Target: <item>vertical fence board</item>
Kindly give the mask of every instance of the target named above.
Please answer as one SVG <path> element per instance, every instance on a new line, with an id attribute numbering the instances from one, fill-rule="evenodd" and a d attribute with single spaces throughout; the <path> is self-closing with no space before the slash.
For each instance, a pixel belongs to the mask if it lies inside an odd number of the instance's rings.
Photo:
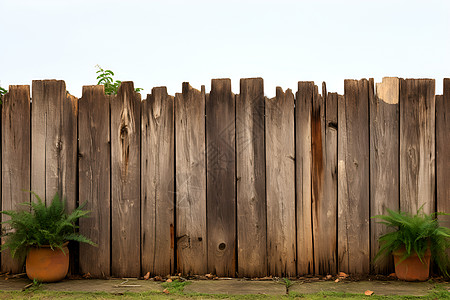
<path id="1" fill-rule="evenodd" d="M 338 189 L 338 243 L 339 269 L 344 272 L 357 273 L 368 273 L 370 256 L 369 245 L 369 120 L 369 98 L 373 97 L 373 81 L 359 80 L 346 80 L 344 85 L 345 95 L 343 101 L 338 102 L 338 128 L 339 132 L 338 143 L 338 174 L 339 178 Z"/>
<path id="2" fill-rule="evenodd" d="M 266 130 L 265 134 L 266 148 L 267 207 L 267 228 L 268 274 L 281 277 L 286 276 L 290 277 L 296 275 L 296 241 L 295 218 L 295 156 L 294 133 L 294 96 L 290 88 L 285 92 L 279 87 L 276 88 L 276 97 L 271 99 L 266 99 L 265 109 L 266 121 Z"/>
<path id="3" fill-rule="evenodd" d="M 236 99 L 236 119 L 237 187 L 237 223 L 238 245 L 238 270 L 239 276 L 259 277 L 267 275 L 266 210 L 265 185 L 265 152 L 264 129 L 264 91 L 262 78 L 240 79 L 240 94 Z"/>
<path id="4" fill-rule="evenodd" d="M 207 269 L 207 239 L 206 216 L 206 183 L 205 138 L 205 97 L 204 86 L 200 92 L 192 87 L 185 81 L 182 94 L 177 93 L 175 97 L 175 122 L 176 176 L 176 217 L 177 263 L 178 271 L 184 274 L 204 274 Z"/>
<path id="5" fill-rule="evenodd" d="M 430 79 L 409 79 L 400 81 L 400 210 L 405 211 L 415 212 L 423 205 L 424 212 L 429 213 L 434 212 L 435 198 L 435 95 L 435 81 Z"/>
<path id="6" fill-rule="evenodd" d="M 69 211 L 73 210 L 76 205 L 77 152 L 77 125 L 78 103 L 77 99 L 66 92 L 64 81 L 56 80 L 34 80 L 32 86 L 33 99 L 31 120 L 32 126 L 31 188 L 35 192 L 42 198 L 49 202 L 57 192 L 61 198 L 67 198 L 66 206 Z"/>
<path id="7" fill-rule="evenodd" d="M 236 198 L 235 149 L 235 97 L 231 90 L 231 79 L 216 79 L 211 81 L 211 93 L 206 96 L 206 116 L 207 194 L 207 221 L 208 243 L 208 272 L 220 276 L 235 276 L 236 270 Z"/>
<path id="8" fill-rule="evenodd" d="M 19 203 L 30 202 L 30 194 L 26 191 L 30 189 L 30 157 L 31 147 L 30 124 L 30 88 L 27 84 L 22 86 L 10 86 L 9 92 L 3 96 L 2 113 L 1 121 L 2 126 L 1 135 L 2 140 L 1 149 L 2 174 L 1 179 L 1 210 L 13 210 L 20 209 Z M 23 264 L 22 262 L 12 258 L 8 250 L 1 253 L 1 272 L 19 273 L 22 269 Z M 3 214 L 2 219 L 3 222 L 10 218 Z"/>
<path id="9" fill-rule="evenodd" d="M 444 82 L 443 96 L 436 96 L 436 165 L 437 187 L 436 185 L 437 193 L 437 212 L 443 212 L 450 213 L 450 152 L 448 148 L 450 137 L 450 79 L 445 77 Z M 448 227 L 450 226 L 450 216 L 439 216 L 439 220 L 446 221 L 441 224 Z M 450 256 L 450 248 L 446 251 Z"/>
<path id="10" fill-rule="evenodd" d="M 371 98 L 370 107 L 370 202 L 370 212 L 371 216 L 386 214 L 387 212 L 386 208 L 396 211 L 399 209 L 399 97 L 399 78 L 383 78 L 382 83 L 377 83 L 376 97 Z M 374 258 L 379 249 L 379 245 L 378 240 L 380 236 L 388 232 L 388 228 L 375 219 L 371 219 L 371 259 Z M 389 257 L 379 258 L 373 266 L 375 274 L 388 274 L 393 272 L 393 260 L 390 255 Z"/>
<path id="11" fill-rule="evenodd" d="M 95 277 L 105 277 L 110 275 L 110 209 L 111 205 L 110 188 L 110 108 L 109 97 L 105 95 L 104 86 L 84 86 L 82 97 L 79 102 L 78 126 L 79 148 L 79 195 L 80 203 L 87 202 L 86 209 L 91 212 L 88 218 L 83 218 L 79 220 L 80 233 L 88 237 L 99 246 L 96 247 L 81 242 L 80 246 L 80 256 L 79 261 L 81 274 L 89 273 Z"/>
<path id="12" fill-rule="evenodd" d="M 141 197 L 142 201 L 141 216 L 141 242 L 142 248 L 141 252 L 142 274 L 149 272 L 153 275 L 165 275 L 174 273 L 174 243 L 175 239 L 174 232 L 174 165 L 175 161 L 174 150 L 174 97 L 167 94 L 166 87 L 152 88 L 152 93 L 142 102 L 141 165 Z"/>
<path id="13" fill-rule="evenodd" d="M 311 176 L 312 164 L 311 141 L 311 133 L 312 103 L 314 95 L 314 82 L 298 82 L 298 90 L 296 100 L 295 114 L 296 129 L 295 133 L 296 147 L 296 186 L 297 244 L 297 272 L 299 275 L 304 274 L 309 274 L 313 272 L 314 257 L 313 254 L 313 232 L 311 212 L 312 206 L 311 207 L 312 192 L 311 185 L 312 181 Z"/>
<path id="14" fill-rule="evenodd" d="M 117 95 L 111 98 L 111 172 L 112 238 L 111 272 L 113 276 L 136 277 L 140 275 L 140 94 L 136 93 L 132 82 L 122 82 Z"/>
<path id="15" fill-rule="evenodd" d="M 329 243 L 328 239 L 323 244 L 323 239 L 328 237 L 322 233 L 327 231 L 327 228 L 321 227 L 324 226 L 322 216 L 325 211 L 321 208 L 324 203 L 324 178 L 326 158 L 325 157 L 326 152 L 325 139 L 325 102 L 326 94 L 320 95 L 317 87 L 315 85 L 312 104 L 311 127 L 311 155 L 312 159 L 311 172 L 311 211 L 313 226 L 313 238 L 314 260 L 314 273 L 319 274 L 322 267 L 323 247 Z"/>
<path id="16" fill-rule="evenodd" d="M 313 168 L 313 195 L 318 195 L 317 200 L 313 202 L 314 207 L 313 211 L 314 229 L 314 244 L 315 274 L 335 274 L 337 271 L 337 261 L 336 257 L 337 243 L 336 237 L 337 229 L 337 131 L 337 107 L 338 95 L 335 93 L 327 95 L 325 85 L 323 85 L 323 101 L 317 101 L 321 98 L 315 100 L 313 104 L 313 157 L 314 161 Z"/>

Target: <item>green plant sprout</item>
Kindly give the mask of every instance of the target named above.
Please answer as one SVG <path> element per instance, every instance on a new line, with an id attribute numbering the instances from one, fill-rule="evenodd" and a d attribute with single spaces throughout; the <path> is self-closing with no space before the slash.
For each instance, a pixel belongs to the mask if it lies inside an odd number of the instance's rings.
<path id="1" fill-rule="evenodd" d="M 5 89 L 1 87 L 0 88 L 0 104 L 2 104 L 2 99 L 3 95 L 7 93 L 8 91 Z"/>
<path id="2" fill-rule="evenodd" d="M 115 75 L 113 71 L 106 69 L 106 70 L 101 67 L 102 66 L 96 65 L 97 69 L 99 70 L 95 72 L 98 74 L 97 79 L 98 80 L 97 85 L 104 85 L 105 89 L 105 94 L 109 95 L 113 94 L 117 94 L 117 92 L 122 81 L 118 80 L 114 80 L 113 76 Z M 142 88 L 135 88 L 136 93 L 137 92 L 141 92 Z"/>

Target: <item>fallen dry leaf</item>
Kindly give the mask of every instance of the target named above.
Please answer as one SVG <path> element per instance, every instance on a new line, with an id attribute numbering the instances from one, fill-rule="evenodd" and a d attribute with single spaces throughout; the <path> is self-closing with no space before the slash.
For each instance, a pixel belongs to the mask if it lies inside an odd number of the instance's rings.
<path id="1" fill-rule="evenodd" d="M 90 273 L 90 272 L 87 273 L 82 276 L 82 277 L 86 279 L 88 279 L 92 277 Z"/>
<path id="2" fill-rule="evenodd" d="M 341 280 L 337 279 L 335 281 L 336 283 L 340 281 Z"/>
<path id="3" fill-rule="evenodd" d="M 166 280 L 166 282 L 171 283 L 172 282 L 172 278 L 171 280 L 170 278 Z"/>
<path id="4" fill-rule="evenodd" d="M 145 276 L 144 277 L 145 280 L 148 280 L 150 277 L 150 272 L 147 272 Z"/>
<path id="5" fill-rule="evenodd" d="M 163 291 L 165 294 L 169 294 L 170 293 L 168 289 L 164 289 Z"/>
<path id="6" fill-rule="evenodd" d="M 395 277 L 396 279 L 396 276 L 397 278 L 396 273 L 392 273 L 387 276 L 391 277 Z"/>
<path id="7" fill-rule="evenodd" d="M 326 278 L 328 280 L 330 280 L 332 277 L 332 275 L 327 275 Z"/>
<path id="8" fill-rule="evenodd" d="M 366 296 L 370 296 L 375 292 L 368 290 L 366 290 L 365 293 Z"/>
<path id="9" fill-rule="evenodd" d="M 347 278 L 349 276 L 347 274 L 343 272 L 339 272 L 339 277 Z"/>
<path id="10" fill-rule="evenodd" d="M 209 274 L 205 274 L 205 277 L 209 279 L 212 279 L 214 276 L 215 275 Z"/>
<path id="11" fill-rule="evenodd" d="M 163 281 L 162 277 L 160 276 L 155 276 L 154 279 L 156 281 Z"/>

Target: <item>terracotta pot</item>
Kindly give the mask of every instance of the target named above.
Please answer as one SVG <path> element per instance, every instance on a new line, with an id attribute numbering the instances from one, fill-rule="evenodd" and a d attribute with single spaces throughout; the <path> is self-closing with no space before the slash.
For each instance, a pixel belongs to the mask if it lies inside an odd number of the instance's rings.
<path id="1" fill-rule="evenodd" d="M 393 252 L 395 267 L 395 272 L 398 279 L 409 281 L 424 281 L 428 279 L 429 275 L 430 263 L 431 253 L 428 247 L 421 261 L 416 253 L 414 251 L 409 257 L 402 261 L 403 262 L 398 263 L 401 259 L 406 251 L 404 247 L 403 247 L 398 250 Z"/>
<path id="2" fill-rule="evenodd" d="M 26 268 L 27 276 L 32 280 L 36 279 L 41 282 L 53 282 L 63 280 L 67 274 L 69 266 L 69 256 L 68 241 L 62 246 L 64 252 L 57 248 L 51 249 L 50 246 L 45 246 L 33 248 L 30 249 L 27 255 L 26 262 Z"/>

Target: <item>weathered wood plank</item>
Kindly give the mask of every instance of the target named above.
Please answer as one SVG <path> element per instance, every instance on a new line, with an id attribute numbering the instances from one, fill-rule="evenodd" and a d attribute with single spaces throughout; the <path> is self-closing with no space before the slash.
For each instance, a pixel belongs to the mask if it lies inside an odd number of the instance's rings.
<path id="1" fill-rule="evenodd" d="M 312 198 L 312 190 L 311 186 L 312 182 L 311 174 L 312 170 L 311 135 L 312 103 L 314 95 L 314 82 L 298 82 L 298 91 L 296 97 L 295 117 L 296 125 L 295 137 L 296 147 L 296 184 L 297 244 L 297 272 L 299 275 L 304 274 L 310 274 L 314 272 L 313 239 L 312 208 L 311 204 Z"/>
<path id="2" fill-rule="evenodd" d="M 142 246 L 141 261 L 143 274 L 149 272 L 153 275 L 162 275 L 173 274 L 175 270 L 174 261 L 174 220 L 174 184 L 175 172 L 174 165 L 175 161 L 174 144 L 174 97 L 167 94 L 166 87 L 152 88 L 152 93 L 142 102 L 141 169 L 141 197 L 142 201 L 141 216 L 141 242 Z"/>
<path id="3" fill-rule="evenodd" d="M 98 245 L 97 247 L 81 243 L 79 262 L 81 274 L 89 273 L 95 277 L 105 277 L 110 275 L 110 249 L 111 243 L 110 238 L 111 228 L 110 219 L 111 197 L 110 189 L 111 185 L 110 166 L 111 153 L 110 142 L 110 98 L 105 94 L 103 85 L 96 86 L 84 86 L 82 96 L 79 102 L 78 127 L 79 149 L 78 161 L 79 173 L 79 194 L 80 204 L 86 201 L 86 209 L 91 211 L 89 218 L 83 218 L 79 220 L 80 233 L 88 237 Z"/>
<path id="4" fill-rule="evenodd" d="M 265 133 L 266 145 L 266 182 L 268 183 L 266 187 L 267 193 L 267 237 L 268 271 L 271 276 L 287 277 L 296 276 L 296 251 L 295 206 L 295 155 L 294 132 L 294 96 L 290 88 L 285 92 L 279 87 L 276 88 L 276 97 L 271 99 L 266 99 L 265 109 L 266 121 L 266 129 Z"/>
<path id="5" fill-rule="evenodd" d="M 34 80 L 32 84 L 32 98 L 33 102 L 32 106 L 31 123 L 32 128 L 31 171 L 31 189 L 48 202 L 52 200 L 55 194 L 58 193 L 60 197 L 67 199 L 66 206 L 69 211 L 73 210 L 76 205 L 77 148 L 77 127 L 78 99 L 66 92 L 65 82 L 60 80 Z"/>
<path id="6" fill-rule="evenodd" d="M 423 205 L 424 212 L 429 213 L 433 212 L 435 208 L 435 93 L 435 81 L 430 79 L 402 79 L 400 82 L 400 209 L 403 211 L 415 212 Z"/>
<path id="7" fill-rule="evenodd" d="M 175 94 L 175 113 L 176 191 L 176 218 L 177 262 L 178 271 L 184 274 L 205 274 L 207 267 L 207 239 L 206 216 L 206 168 L 205 145 L 205 94 L 203 85 L 201 91 L 192 88 L 186 81 L 183 85 L 183 92 Z"/>
<path id="8" fill-rule="evenodd" d="M 359 81 L 353 80 L 345 80 L 344 86 L 345 94 L 338 104 L 338 129 L 339 133 L 338 142 L 338 248 L 339 270 L 350 273 L 368 273 L 370 257 L 369 240 L 369 136 L 369 100 L 373 95 L 373 80 L 363 79 Z"/>
<path id="9" fill-rule="evenodd" d="M 113 276 L 136 277 L 140 275 L 140 119 L 140 94 L 136 93 L 132 82 L 122 82 L 117 94 L 111 98 L 111 168 L 112 242 L 111 272 Z"/>
<path id="10" fill-rule="evenodd" d="M 240 93 L 236 99 L 236 131 L 237 175 L 237 224 L 238 246 L 238 276 L 255 277 L 265 276 L 267 272 L 266 208 L 265 185 L 265 156 L 264 117 L 264 91 L 262 78 L 240 79 Z"/>
<path id="11" fill-rule="evenodd" d="M 376 97 L 371 98 L 370 108 L 370 209 L 371 217 L 376 215 L 387 214 L 387 208 L 396 211 L 399 209 L 399 99 L 399 78 L 383 78 L 382 84 L 377 82 Z M 380 236 L 388 232 L 386 226 L 378 223 L 377 219 L 371 219 L 371 259 L 373 260 L 380 247 L 378 240 Z M 373 271 L 377 274 L 389 274 L 393 272 L 393 260 L 391 256 L 380 258 L 373 266 Z"/>
<path id="12" fill-rule="evenodd" d="M 20 209 L 19 203 L 30 202 L 30 194 L 26 191 L 30 189 L 30 155 L 31 149 L 30 120 L 30 87 L 27 85 L 14 85 L 9 87 L 9 92 L 2 97 L 1 136 L 2 143 L 1 164 L 2 175 L 1 178 L 1 210 L 13 210 Z M 20 273 L 24 263 L 12 258 L 8 250 L 1 253 L 1 272 Z M 2 219 L 3 222 L 10 218 L 3 214 Z"/>
<path id="13" fill-rule="evenodd" d="M 336 255 L 337 243 L 336 239 L 337 229 L 337 108 L 338 94 L 327 94 L 325 83 L 322 84 L 322 97 L 315 93 L 313 104 L 312 125 L 312 154 L 313 160 L 312 175 L 313 207 L 312 211 L 313 215 L 314 241 L 314 265 L 316 274 L 335 274 L 337 271 L 337 262 Z"/>
<path id="14" fill-rule="evenodd" d="M 450 213 L 450 152 L 448 149 L 450 138 L 450 79 L 445 77 L 444 82 L 443 96 L 436 96 L 436 171 L 437 207 L 437 212 L 443 212 Z M 450 216 L 439 216 L 440 221 L 445 221 L 441 224 L 448 227 L 450 226 Z M 450 256 L 450 248 L 446 251 Z"/>
<path id="15" fill-rule="evenodd" d="M 235 146 L 235 97 L 231 90 L 231 79 L 213 79 L 211 83 L 211 93 L 206 95 L 206 134 L 207 176 L 207 221 L 208 243 L 208 273 L 231 277 L 236 275 L 236 178 L 235 165 L 236 161 Z"/>

